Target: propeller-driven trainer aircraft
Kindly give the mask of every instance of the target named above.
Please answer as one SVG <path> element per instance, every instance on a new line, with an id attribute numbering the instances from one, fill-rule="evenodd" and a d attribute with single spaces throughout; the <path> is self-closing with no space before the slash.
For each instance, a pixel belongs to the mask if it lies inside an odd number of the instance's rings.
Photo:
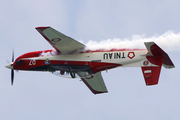
<path id="1" fill-rule="evenodd" d="M 157 45 L 153 42 L 146 42 L 144 43 L 147 49 L 121 49 L 123 48 L 107 50 L 103 49 L 95 50 L 89 50 L 85 49 L 86 46 L 79 42 L 61 33 L 50 27 L 37 27 L 36 29 L 49 43 L 54 49 L 52 50 L 46 50 L 31 52 L 24 54 L 20 56 L 14 61 L 14 51 L 12 57 L 12 62 L 5 67 L 12 69 L 11 76 L 11 84 L 13 85 L 14 74 L 14 70 L 38 71 L 47 71 L 51 72 L 56 75 L 63 76 L 68 74 L 72 78 L 80 77 L 85 84 L 94 94 L 107 93 L 107 89 L 102 77 L 101 71 L 105 71 L 114 68 L 123 66 L 126 67 L 141 67 L 142 71 L 145 81 L 146 85 L 153 85 L 158 84 L 159 77 L 162 65 L 166 68 L 173 68 L 175 67 L 168 55 Z"/>

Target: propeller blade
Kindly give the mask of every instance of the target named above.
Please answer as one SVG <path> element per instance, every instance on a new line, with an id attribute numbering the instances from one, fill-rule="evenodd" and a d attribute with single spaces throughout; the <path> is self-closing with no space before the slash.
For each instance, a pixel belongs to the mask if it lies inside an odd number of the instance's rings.
<path id="1" fill-rule="evenodd" d="M 12 68 L 11 73 L 11 85 L 13 85 L 14 77 L 14 70 Z"/>
<path id="2" fill-rule="evenodd" d="M 14 79 L 14 69 L 12 69 L 11 72 L 11 85 L 13 85 Z M 12 55 L 12 62 L 14 62 L 14 50 L 13 48 Z"/>
<path id="3" fill-rule="evenodd" d="M 14 49 L 12 52 L 12 62 L 14 62 Z"/>

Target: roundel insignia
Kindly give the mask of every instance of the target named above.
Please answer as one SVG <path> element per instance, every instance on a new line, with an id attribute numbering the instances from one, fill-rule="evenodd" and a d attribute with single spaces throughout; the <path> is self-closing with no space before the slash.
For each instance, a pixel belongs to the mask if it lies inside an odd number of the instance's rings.
<path id="1" fill-rule="evenodd" d="M 46 59 L 45 62 L 45 64 L 50 64 L 50 60 L 48 59 Z"/>
<path id="2" fill-rule="evenodd" d="M 58 38 L 54 38 L 50 41 L 54 42 L 58 42 L 62 39 Z"/>
<path id="3" fill-rule="evenodd" d="M 129 52 L 127 56 L 128 57 L 131 59 L 133 59 L 135 57 L 135 53 L 133 52 Z"/>
<path id="4" fill-rule="evenodd" d="M 147 60 L 143 62 L 143 65 L 147 66 L 149 64 L 149 60 L 148 62 Z"/>

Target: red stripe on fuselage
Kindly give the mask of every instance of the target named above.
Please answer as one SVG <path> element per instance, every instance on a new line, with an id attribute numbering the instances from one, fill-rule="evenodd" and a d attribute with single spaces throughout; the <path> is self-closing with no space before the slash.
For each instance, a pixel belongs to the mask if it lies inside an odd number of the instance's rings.
<path id="1" fill-rule="evenodd" d="M 49 53 L 56 52 L 55 50 L 41 50 L 43 51 L 39 51 L 29 52 L 24 54 L 18 57 L 16 60 L 17 61 L 24 58 L 28 58 L 39 57 L 43 54 L 41 53 L 46 53 L 51 52 Z"/>
<path id="2" fill-rule="evenodd" d="M 25 61 L 18 66 L 15 62 L 14 65 L 14 69 L 19 70 L 29 70 L 44 66 L 45 66 L 49 65 L 47 66 L 55 65 L 59 66 L 64 65 L 89 65 L 94 73 L 95 73 L 105 70 L 114 68 L 119 66 L 123 66 L 120 64 L 111 63 L 97 62 L 81 61 L 68 61 L 54 60 L 50 60 L 50 63 L 48 64 L 45 63 L 45 60 L 35 60 L 34 64 L 32 60 L 22 60 Z"/>

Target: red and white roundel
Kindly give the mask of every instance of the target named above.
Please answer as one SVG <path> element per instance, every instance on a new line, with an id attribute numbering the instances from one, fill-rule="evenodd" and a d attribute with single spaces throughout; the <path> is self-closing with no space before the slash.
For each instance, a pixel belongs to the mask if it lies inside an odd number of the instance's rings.
<path id="1" fill-rule="evenodd" d="M 135 57 L 135 53 L 133 52 L 129 52 L 128 55 L 129 58 L 131 59 Z"/>
<path id="2" fill-rule="evenodd" d="M 58 38 L 54 38 L 50 41 L 54 42 L 58 42 L 62 39 Z"/>

